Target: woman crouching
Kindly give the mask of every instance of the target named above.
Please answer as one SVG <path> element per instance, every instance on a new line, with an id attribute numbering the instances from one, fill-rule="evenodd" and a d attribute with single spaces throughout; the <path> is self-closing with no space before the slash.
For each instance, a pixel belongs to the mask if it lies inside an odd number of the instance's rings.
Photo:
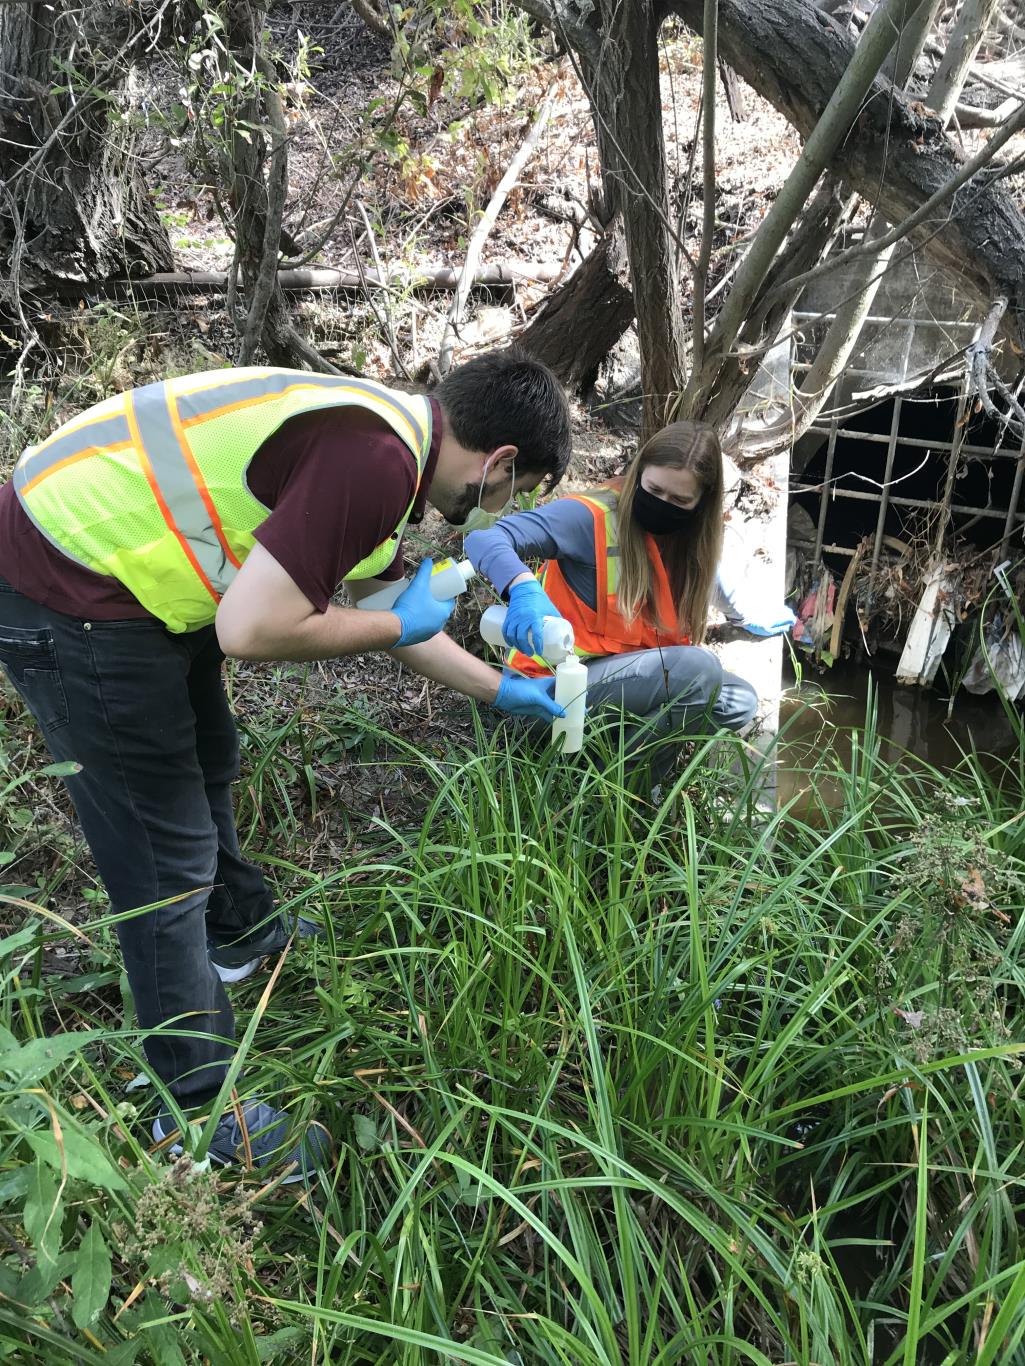
<path id="1" fill-rule="evenodd" d="M 738 731 L 754 718 L 757 693 L 744 679 L 724 671 L 717 657 L 702 646 L 711 599 L 718 584 L 723 538 L 723 461 L 718 437 L 708 424 L 680 420 L 662 429 L 645 444 L 624 477 L 596 490 L 560 498 L 536 509 L 504 518 L 490 529 L 469 534 L 465 554 L 509 603 L 504 628 L 510 669 L 536 677 L 553 672 L 537 652 L 545 617 L 560 616 L 573 624 L 576 651 L 588 667 L 587 707 L 614 705 L 638 719 L 658 718 L 654 730 L 693 734 L 723 728 Z M 785 607 L 774 613 L 771 626 L 745 621 L 731 594 L 725 594 L 727 612 L 760 636 L 786 630 L 794 618 Z M 538 578 L 528 569 L 524 559 L 546 560 Z"/>

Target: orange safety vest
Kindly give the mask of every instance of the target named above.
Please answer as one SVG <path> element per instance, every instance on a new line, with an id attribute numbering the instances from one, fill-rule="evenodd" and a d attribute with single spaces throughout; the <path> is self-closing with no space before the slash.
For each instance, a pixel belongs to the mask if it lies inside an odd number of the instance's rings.
<path id="1" fill-rule="evenodd" d="M 645 533 L 645 542 L 652 567 L 658 621 L 675 624 L 669 627 L 656 626 L 645 610 L 628 623 L 618 605 L 619 551 L 616 493 L 604 495 L 569 495 L 589 509 L 594 523 L 596 579 L 596 608 L 592 609 L 572 591 L 556 558 L 545 562 L 538 579 L 561 616 L 573 625 L 576 654 L 584 659 L 665 646 L 688 645 L 691 639 L 676 628 L 677 612 L 667 574 L 654 537 Z M 507 655 L 507 665 L 519 672 L 533 677 L 550 675 L 555 671 L 542 659 L 513 649 Z"/>

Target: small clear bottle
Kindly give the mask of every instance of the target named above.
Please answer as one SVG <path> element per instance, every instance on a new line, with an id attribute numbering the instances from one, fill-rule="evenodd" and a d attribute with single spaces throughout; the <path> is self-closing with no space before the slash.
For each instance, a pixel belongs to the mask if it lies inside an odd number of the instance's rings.
<path id="1" fill-rule="evenodd" d="M 456 597 L 463 592 L 477 572 L 468 558 L 458 562 L 450 558 L 446 558 L 433 564 L 430 582 L 430 591 L 435 599 L 442 601 Z M 356 605 L 363 610 L 389 610 L 412 581 L 408 576 L 388 584 L 374 593 L 360 600 Z"/>

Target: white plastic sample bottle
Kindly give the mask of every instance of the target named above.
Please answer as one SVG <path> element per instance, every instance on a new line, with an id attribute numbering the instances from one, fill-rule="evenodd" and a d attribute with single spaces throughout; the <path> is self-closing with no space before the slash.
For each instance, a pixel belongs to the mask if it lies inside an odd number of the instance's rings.
<path id="1" fill-rule="evenodd" d="M 549 664 L 558 665 L 573 652 L 573 632 L 571 624 L 560 617 L 544 617 L 542 649 L 538 652 Z M 499 648 L 506 648 L 503 627 L 508 608 L 496 605 L 486 609 L 480 620 L 480 633 L 485 642 Z"/>
<path id="2" fill-rule="evenodd" d="M 554 700 L 565 709 L 565 716 L 554 718 L 552 725 L 552 743 L 557 746 L 560 736 L 565 737 L 561 752 L 568 753 L 578 752 L 582 748 L 586 706 L 587 668 L 577 656 L 571 654 L 556 667 Z"/>
<path id="3" fill-rule="evenodd" d="M 555 667 L 555 701 L 564 708 L 566 716 L 552 720 L 552 741 L 555 745 L 563 736 L 562 753 L 578 752 L 582 747 L 586 706 L 587 671 L 585 666 L 573 652 L 574 638 L 571 623 L 559 617 L 545 617 L 543 623 L 543 635 L 540 656 Z M 506 646 L 503 629 L 507 608 L 493 605 L 481 617 L 480 629 L 483 640 L 501 649 Z"/>
<path id="4" fill-rule="evenodd" d="M 457 562 L 449 557 L 433 564 L 430 582 L 430 589 L 433 597 L 440 601 L 456 597 L 463 592 L 476 573 L 472 563 L 467 559 Z M 389 610 L 398 598 L 411 583 L 410 576 L 389 583 L 383 588 L 360 600 L 356 605 L 363 610 Z"/>

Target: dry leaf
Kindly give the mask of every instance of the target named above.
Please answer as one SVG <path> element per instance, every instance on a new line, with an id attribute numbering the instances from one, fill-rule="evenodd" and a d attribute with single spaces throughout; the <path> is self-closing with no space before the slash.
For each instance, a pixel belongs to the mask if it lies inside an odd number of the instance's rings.
<path id="1" fill-rule="evenodd" d="M 924 1017 L 924 1011 L 906 1011 L 897 1007 L 893 1007 L 894 1013 L 912 1028 L 917 1030 L 921 1027 Z"/>
<path id="2" fill-rule="evenodd" d="M 959 892 L 954 895 L 955 904 L 962 907 L 970 907 L 977 910 L 984 910 L 989 908 L 986 892 L 986 888 L 981 874 L 977 868 L 971 867 L 961 885 Z"/>

